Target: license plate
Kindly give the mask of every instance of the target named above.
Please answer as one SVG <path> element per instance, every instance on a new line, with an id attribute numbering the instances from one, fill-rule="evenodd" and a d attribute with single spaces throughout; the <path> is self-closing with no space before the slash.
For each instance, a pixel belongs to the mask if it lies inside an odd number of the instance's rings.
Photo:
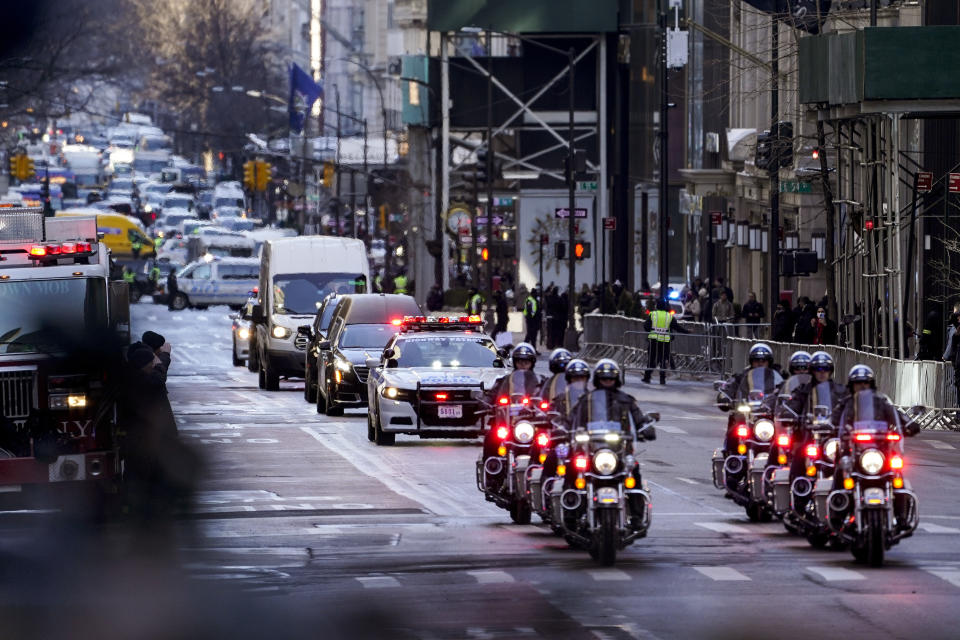
<path id="1" fill-rule="evenodd" d="M 877 488 L 867 488 L 863 494 L 864 502 L 871 505 L 886 504 L 886 496 L 884 490 Z"/>
<path id="2" fill-rule="evenodd" d="M 611 487 L 602 487 L 597 490 L 597 501 L 603 504 L 609 504 L 618 502 L 619 498 L 617 490 Z"/>
<path id="3" fill-rule="evenodd" d="M 440 405 L 438 408 L 438 418 L 463 418 L 463 409 L 462 405 Z"/>

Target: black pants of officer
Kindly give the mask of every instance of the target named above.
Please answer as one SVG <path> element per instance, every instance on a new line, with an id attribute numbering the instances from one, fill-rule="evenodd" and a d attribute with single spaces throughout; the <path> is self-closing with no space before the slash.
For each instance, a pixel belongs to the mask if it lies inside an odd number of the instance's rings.
<path id="1" fill-rule="evenodd" d="M 644 382 L 650 383 L 652 371 L 659 366 L 660 372 L 660 384 L 665 384 L 666 376 L 666 371 L 670 366 L 670 342 L 665 342 L 657 340 L 648 340 L 648 367 L 645 372 L 644 377 Z"/>
<path id="2" fill-rule="evenodd" d="M 540 316 L 526 317 L 526 330 L 525 341 L 532 345 L 536 350 L 537 344 L 537 339 L 540 327 Z"/>

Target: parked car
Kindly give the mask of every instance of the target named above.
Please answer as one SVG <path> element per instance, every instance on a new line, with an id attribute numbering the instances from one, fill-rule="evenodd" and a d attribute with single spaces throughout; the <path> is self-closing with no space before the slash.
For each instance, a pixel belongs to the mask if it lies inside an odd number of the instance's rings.
<path id="1" fill-rule="evenodd" d="M 208 260 L 199 260 L 189 264 L 177 273 L 177 290 L 170 301 L 170 306 L 175 310 L 182 310 L 189 307 L 204 308 L 210 305 L 225 304 L 235 309 L 240 309 L 256 286 L 259 276 L 259 260 L 252 258 L 214 258 Z"/>

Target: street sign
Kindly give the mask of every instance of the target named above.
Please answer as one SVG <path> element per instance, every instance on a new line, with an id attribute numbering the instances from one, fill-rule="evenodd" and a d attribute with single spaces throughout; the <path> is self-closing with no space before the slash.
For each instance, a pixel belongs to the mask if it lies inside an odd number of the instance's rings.
<path id="1" fill-rule="evenodd" d="M 715 226 L 722 224 L 722 211 L 710 211 L 711 224 Z"/>
<path id="2" fill-rule="evenodd" d="M 950 193 L 960 193 L 960 173 L 949 173 L 948 188 Z"/>
<path id="3" fill-rule="evenodd" d="M 917 173 L 917 191 L 925 193 L 932 191 L 933 179 L 933 173 L 922 171 Z"/>
<path id="4" fill-rule="evenodd" d="M 780 193 L 812 193 L 812 183 L 808 182 L 794 181 L 781 181 L 779 184 L 779 189 Z"/>
<path id="5" fill-rule="evenodd" d="M 569 208 L 555 208 L 555 218 L 561 219 L 565 219 L 569 218 Z M 575 218 L 587 218 L 587 209 L 577 207 L 575 210 Z"/>
<path id="6" fill-rule="evenodd" d="M 616 230 L 616 217 L 603 217 L 603 226 L 604 230 Z"/>
<path id="7" fill-rule="evenodd" d="M 596 191 L 598 185 L 597 181 L 577 181 L 576 186 L 576 191 Z"/>
<path id="8" fill-rule="evenodd" d="M 492 218 L 492 225 L 499 225 L 503 224 L 503 217 L 495 215 Z M 488 222 L 488 218 L 485 216 L 479 216 L 477 219 L 477 225 L 486 225 Z"/>
<path id="9" fill-rule="evenodd" d="M 494 206 L 503 207 L 508 207 L 513 206 L 514 201 L 514 197 L 494 197 Z"/>

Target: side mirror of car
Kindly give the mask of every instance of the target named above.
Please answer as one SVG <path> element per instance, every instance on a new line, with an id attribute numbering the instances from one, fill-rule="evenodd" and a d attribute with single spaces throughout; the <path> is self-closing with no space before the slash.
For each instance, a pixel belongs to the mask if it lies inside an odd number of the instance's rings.
<path id="1" fill-rule="evenodd" d="M 493 361 L 492 366 L 495 368 L 504 368 L 505 364 L 502 358 L 498 357 Z"/>
<path id="2" fill-rule="evenodd" d="M 370 370 L 380 366 L 380 360 L 373 358 L 368 358 L 365 360 L 365 364 L 369 371 Z"/>
<path id="3" fill-rule="evenodd" d="M 254 323 L 260 323 L 264 322 L 264 316 L 263 312 L 262 305 L 258 304 L 254 304 L 251 310 L 250 317 Z"/>
<path id="4" fill-rule="evenodd" d="M 311 340 L 313 336 L 312 335 L 312 331 L 310 325 L 302 325 L 297 327 L 297 335 L 305 337 L 307 340 Z"/>
<path id="5" fill-rule="evenodd" d="M 317 348 L 320 350 L 329 350 L 331 346 L 331 342 L 328 340 L 322 340 L 318 342 Z"/>
<path id="6" fill-rule="evenodd" d="M 654 421 L 659 421 L 661 416 L 659 412 L 648 412 L 646 415 L 651 419 Z"/>

